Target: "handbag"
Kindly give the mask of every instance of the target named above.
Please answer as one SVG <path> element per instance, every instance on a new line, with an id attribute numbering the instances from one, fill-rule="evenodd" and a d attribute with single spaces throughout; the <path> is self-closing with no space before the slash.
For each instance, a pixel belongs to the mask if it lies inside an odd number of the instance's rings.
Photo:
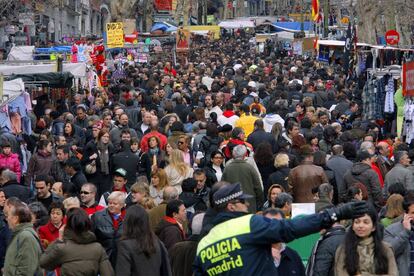
<path id="1" fill-rule="evenodd" d="M 95 174 L 97 169 L 96 164 L 96 160 L 91 161 L 89 164 L 88 163 L 85 167 L 85 173 L 88 174 Z"/>

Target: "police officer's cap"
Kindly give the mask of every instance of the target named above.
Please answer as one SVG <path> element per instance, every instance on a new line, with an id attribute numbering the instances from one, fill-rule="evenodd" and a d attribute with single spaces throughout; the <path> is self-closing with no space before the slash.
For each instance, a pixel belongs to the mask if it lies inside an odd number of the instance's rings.
<path id="1" fill-rule="evenodd" d="M 222 186 L 220 189 L 215 192 L 213 196 L 214 202 L 217 206 L 218 205 L 239 199 L 246 199 L 253 198 L 253 196 L 252 195 L 244 194 L 242 190 L 241 191 L 241 187 L 240 183 L 236 183 L 234 184 L 230 184 Z"/>

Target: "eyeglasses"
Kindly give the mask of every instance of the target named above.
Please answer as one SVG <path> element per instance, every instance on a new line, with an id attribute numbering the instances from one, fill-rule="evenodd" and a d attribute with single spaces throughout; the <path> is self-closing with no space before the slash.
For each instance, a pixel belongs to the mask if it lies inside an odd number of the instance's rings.
<path id="1" fill-rule="evenodd" d="M 92 193 L 90 192 L 84 191 L 80 191 L 80 194 L 83 194 L 88 195 Z"/>

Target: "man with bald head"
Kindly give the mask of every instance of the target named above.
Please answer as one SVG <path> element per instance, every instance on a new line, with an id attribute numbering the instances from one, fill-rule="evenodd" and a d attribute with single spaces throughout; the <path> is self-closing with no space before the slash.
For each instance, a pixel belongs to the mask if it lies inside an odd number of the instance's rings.
<path id="1" fill-rule="evenodd" d="M 171 186 L 168 186 L 164 188 L 163 195 L 163 201 L 157 206 L 153 208 L 148 212 L 151 229 L 154 230 L 159 223 L 166 214 L 166 206 L 169 201 L 178 199 L 179 194 L 177 189 Z"/>
<path id="2" fill-rule="evenodd" d="M 378 155 L 377 162 L 376 162 L 378 167 L 379 167 L 383 179 L 385 179 L 385 175 L 392 169 L 394 165 L 392 161 L 389 158 L 390 151 L 390 147 L 388 143 L 387 143 L 383 141 L 378 143 L 377 147 L 376 147 Z"/>

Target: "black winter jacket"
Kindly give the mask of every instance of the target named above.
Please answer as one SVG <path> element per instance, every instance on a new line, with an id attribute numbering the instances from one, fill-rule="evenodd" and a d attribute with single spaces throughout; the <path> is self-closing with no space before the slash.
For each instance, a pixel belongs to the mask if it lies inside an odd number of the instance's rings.
<path id="1" fill-rule="evenodd" d="M 155 253 L 147 257 L 139 246 L 137 242 L 131 239 L 121 240 L 118 244 L 118 251 L 116 269 L 116 275 L 129 276 L 145 276 L 149 275 L 158 276 L 170 276 L 171 274 L 168 255 L 164 246 L 155 235 L 154 237 Z M 163 272 L 163 265 L 168 269 L 167 273 Z"/>
<path id="2" fill-rule="evenodd" d="M 6 198 L 15 197 L 19 198 L 22 202 L 28 203 L 29 201 L 30 195 L 30 191 L 28 187 L 15 181 L 9 181 L 4 184 L 3 184 L 2 188 L 5 194 Z"/>
<path id="3" fill-rule="evenodd" d="M 327 232 L 322 236 L 320 241 L 315 246 L 312 250 L 312 255 L 310 256 L 306 270 L 308 276 L 334 276 L 334 267 L 336 250 L 342 242 L 344 238 L 346 231 L 343 226 L 336 226 L 327 230 Z"/>
<path id="4" fill-rule="evenodd" d="M 364 184 L 367 189 L 368 193 L 368 199 L 376 208 L 379 212 L 379 210 L 383 204 L 383 200 L 382 195 L 380 184 L 378 176 L 374 170 L 372 169 L 370 165 L 360 162 L 353 164 L 351 170 L 347 171 L 344 176 L 345 192 L 354 184 L 358 182 Z M 341 198 L 346 198 L 345 193 Z"/>
<path id="5" fill-rule="evenodd" d="M 116 263 L 117 249 L 117 244 L 122 234 L 123 226 L 123 222 L 121 218 L 119 222 L 117 230 L 115 229 L 111 216 L 107 208 L 103 210 L 95 213 L 91 218 L 94 231 L 97 239 L 101 244 L 104 248 L 113 267 L 115 267 Z"/>

